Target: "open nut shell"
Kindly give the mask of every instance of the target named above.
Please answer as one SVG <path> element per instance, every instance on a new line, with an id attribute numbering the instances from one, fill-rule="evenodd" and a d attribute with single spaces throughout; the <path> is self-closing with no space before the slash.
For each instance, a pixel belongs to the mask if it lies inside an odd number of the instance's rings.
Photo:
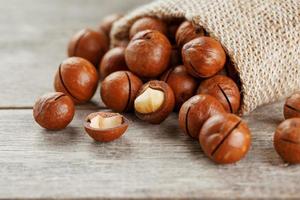
<path id="1" fill-rule="evenodd" d="M 90 124 L 91 119 L 98 115 L 102 116 L 103 117 L 108 117 L 112 116 L 119 115 L 121 114 L 116 113 L 104 112 L 97 112 L 89 114 L 85 119 L 84 124 L 85 131 L 89 134 L 88 135 L 91 137 L 95 140 L 101 142 L 109 142 L 114 140 L 122 136 L 127 129 L 129 124 L 129 120 L 125 118 L 125 117 L 121 115 L 122 116 L 122 124 L 116 127 L 105 129 L 100 129 L 91 127 Z"/>

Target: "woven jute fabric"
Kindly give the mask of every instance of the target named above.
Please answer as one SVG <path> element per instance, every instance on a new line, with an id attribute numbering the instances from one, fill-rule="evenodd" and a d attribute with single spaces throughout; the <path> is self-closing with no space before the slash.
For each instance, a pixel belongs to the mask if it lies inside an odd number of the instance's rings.
<path id="1" fill-rule="evenodd" d="M 112 44 L 116 44 L 128 38 L 128 32 L 131 25 L 139 18 L 145 16 L 153 16 L 164 19 L 177 18 L 185 18 L 204 27 L 209 34 L 216 39 L 221 42 L 239 74 L 241 82 L 243 100 L 241 110 L 243 114 L 247 114 L 259 106 L 268 103 L 278 100 L 289 95 L 300 88 L 300 0 L 160 0 L 136 9 L 114 24 L 111 34 L 112 38 Z"/>

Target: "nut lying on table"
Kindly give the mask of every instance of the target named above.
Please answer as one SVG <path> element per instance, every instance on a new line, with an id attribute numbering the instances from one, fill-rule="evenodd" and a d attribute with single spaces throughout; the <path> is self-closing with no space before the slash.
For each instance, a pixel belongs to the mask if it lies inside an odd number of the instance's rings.
<path id="1" fill-rule="evenodd" d="M 248 151 L 250 147 L 251 139 L 251 134 L 247 124 L 243 121 L 237 116 L 233 114 L 228 114 L 224 113 L 226 114 L 215 115 L 210 118 L 205 122 L 200 131 L 199 137 L 199 141 L 203 150 L 207 156 L 217 163 L 222 164 L 227 164 L 236 162 L 240 160 L 245 156 Z"/>
<path id="2" fill-rule="evenodd" d="M 94 140 L 102 142 L 109 142 L 114 140 L 118 138 L 123 135 L 126 130 L 127 130 L 129 122 L 125 117 L 117 113 L 101 112 L 95 112 L 97 113 L 92 113 L 86 117 L 84 124 L 84 127 L 89 136 L 93 138 Z"/>
<path id="3" fill-rule="evenodd" d="M 275 132 L 274 137 L 274 147 L 276 151 L 284 161 L 294 164 L 296 163 L 300 163 L 300 118 L 292 118 L 284 121 L 278 126 Z"/>
<path id="4" fill-rule="evenodd" d="M 285 119 L 293 118 L 295 117 L 299 118 L 300 116 L 300 92 L 295 92 L 295 93 L 291 95 L 291 96 L 287 98 L 285 103 L 284 106 L 284 115 Z"/>
<path id="5" fill-rule="evenodd" d="M 33 108 L 33 115 L 35 120 L 40 126 L 49 130 L 60 130 L 65 128 L 72 120 L 74 116 L 75 108 L 74 109 L 74 104 L 71 98 L 63 93 L 59 92 L 55 92 L 53 93 L 48 93 L 40 97 L 36 102 Z"/>

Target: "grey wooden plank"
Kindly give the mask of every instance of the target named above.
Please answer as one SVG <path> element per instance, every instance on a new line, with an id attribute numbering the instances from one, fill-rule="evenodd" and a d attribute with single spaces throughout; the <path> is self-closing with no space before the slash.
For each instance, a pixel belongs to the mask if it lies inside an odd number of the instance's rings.
<path id="1" fill-rule="evenodd" d="M 59 64 L 66 56 L 67 43 L 72 35 L 81 28 L 90 27 L 95 28 L 99 23 L 103 16 L 116 12 L 124 13 L 138 6 L 150 1 L 151 0 L 126 0 L 126 2 L 118 0 L 50 0 L 28 0 L 24 1 L 20 0 L 0 0 L 0 25 L 0 48 L 0 88 L 1 94 L 0 103 L 0 107 L 31 107 L 35 99 L 42 94 L 53 90 L 53 80 L 55 72 Z M 99 95 L 94 98 L 94 102 L 99 102 Z"/>
<path id="2" fill-rule="evenodd" d="M 282 119 L 282 102 L 260 108 L 246 118 L 250 125 L 253 136 L 252 148 L 246 158 L 237 164 L 223 166 L 214 164 L 205 157 L 197 142 L 184 135 L 178 127 L 176 114 L 172 114 L 162 125 L 150 125 L 138 120 L 131 114 L 127 115 L 132 121 L 128 132 L 121 138 L 113 142 L 104 144 L 94 142 L 85 134 L 81 124 L 83 118 L 91 110 L 78 110 L 74 120 L 68 128 L 59 132 L 48 132 L 40 128 L 33 122 L 31 110 L 0 110 L 0 198 L 125 198 L 194 198 L 198 197 L 209 198 L 285 198 L 300 197 L 299 179 L 300 173 L 300 166 L 286 166 L 273 150 L 272 137 L 276 126 Z"/>

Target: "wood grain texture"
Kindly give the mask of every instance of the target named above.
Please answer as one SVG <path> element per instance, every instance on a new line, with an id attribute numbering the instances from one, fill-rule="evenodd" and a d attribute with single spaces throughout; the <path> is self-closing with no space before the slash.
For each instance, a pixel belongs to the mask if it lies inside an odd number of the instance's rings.
<path id="1" fill-rule="evenodd" d="M 274 150 L 272 140 L 275 127 L 283 120 L 282 111 L 282 102 L 260 108 L 244 119 L 249 123 L 253 136 L 252 147 L 246 158 L 237 164 L 223 166 L 214 164 L 204 156 L 197 142 L 184 135 L 178 127 L 176 114 L 172 114 L 162 125 L 152 125 L 139 121 L 131 114 L 127 115 L 132 122 L 128 131 L 122 138 L 110 143 L 96 143 L 86 135 L 81 123 L 84 116 L 99 109 L 99 92 L 91 103 L 85 106 L 79 106 L 74 120 L 67 129 L 57 132 L 49 132 L 42 129 L 33 121 L 31 108 L 36 98 L 46 92 L 52 91 L 53 77 L 58 65 L 66 56 L 66 46 L 71 34 L 84 27 L 95 27 L 102 17 L 112 12 L 124 12 L 149 0 L 71 0 L 9 0 L 0 0 L 0 60 L 0 89 L 1 93 L 0 106 L 0 199 L 57 198 L 63 199 L 72 198 L 82 199 L 93 198 L 174 198 L 182 199 L 193 198 L 288 198 L 300 197 L 300 188 L 299 184 L 300 166 L 289 166 L 283 163 Z"/>
<path id="2" fill-rule="evenodd" d="M 122 138 L 110 143 L 96 143 L 86 135 L 82 126 L 82 119 L 92 110 L 83 110 L 77 111 L 76 117 L 68 128 L 59 132 L 48 132 L 40 128 L 33 122 L 31 110 L 0 110 L 0 198 L 120 198 L 234 198 L 272 198 L 299 197 L 300 188 L 299 184 L 300 166 L 288 166 L 284 164 L 274 151 L 272 143 L 273 133 L 277 124 L 282 120 L 281 108 L 283 103 L 279 103 L 261 108 L 245 119 L 250 125 L 253 136 L 252 148 L 246 158 L 237 164 L 223 166 L 214 164 L 204 156 L 197 142 L 184 135 L 178 127 L 176 114 L 172 114 L 163 124 L 155 126 L 139 121 L 132 114 L 127 115 L 132 122 L 128 131 Z"/>
<path id="3" fill-rule="evenodd" d="M 0 11 L 1 15 L 0 20 L 0 48 L 0 58 L 1 62 L 0 67 L 0 88 L 1 94 L 0 103 L 0 107 L 31 107 L 35 99 L 46 92 L 53 91 L 53 81 L 55 73 L 59 65 L 67 55 L 67 45 L 72 35 L 82 28 L 90 27 L 96 29 L 102 18 L 107 15 L 113 13 L 125 13 L 131 9 L 151 1 L 149 0 L 126 0 L 126 2 L 118 0 L 26 0 L 26 4 L 23 0 L 0 0 Z M 99 92 L 94 99 L 95 104 L 99 102 Z"/>

